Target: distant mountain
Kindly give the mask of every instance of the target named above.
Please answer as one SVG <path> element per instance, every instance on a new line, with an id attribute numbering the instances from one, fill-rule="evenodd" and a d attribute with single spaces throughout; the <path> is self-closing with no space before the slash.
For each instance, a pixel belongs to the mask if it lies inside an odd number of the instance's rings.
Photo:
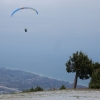
<path id="1" fill-rule="evenodd" d="M 0 86 L 0 94 L 5 93 L 11 93 L 18 92 L 22 92 L 18 90 L 13 88 L 9 88 L 4 86 Z"/>
<path id="2" fill-rule="evenodd" d="M 67 86 L 65 87 L 67 88 L 71 88 L 73 87 L 73 83 L 72 85 L 71 83 L 59 80 L 46 77 L 43 77 L 45 76 L 35 74 L 28 72 L 17 70 L 13 70 L 4 68 L 0 68 L 0 87 L 1 85 L 0 89 L 1 93 L 2 91 L 5 92 L 3 91 L 8 92 L 16 92 L 21 91 L 26 89 L 30 89 L 30 88 L 39 86 L 43 88 L 45 90 L 53 88 L 58 89 L 63 85 Z M 79 85 L 76 87 L 81 88 L 87 88 L 84 86 Z"/>

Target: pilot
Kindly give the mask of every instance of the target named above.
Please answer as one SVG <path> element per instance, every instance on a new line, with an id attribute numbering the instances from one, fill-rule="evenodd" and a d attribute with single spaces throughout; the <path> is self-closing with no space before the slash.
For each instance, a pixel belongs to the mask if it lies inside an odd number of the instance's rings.
<path id="1" fill-rule="evenodd" d="M 27 32 L 27 29 L 25 27 L 25 32 Z"/>

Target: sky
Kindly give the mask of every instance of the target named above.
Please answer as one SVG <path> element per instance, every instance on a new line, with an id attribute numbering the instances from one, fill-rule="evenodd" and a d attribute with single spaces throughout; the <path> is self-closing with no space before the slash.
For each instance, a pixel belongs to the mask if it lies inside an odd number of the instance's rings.
<path id="1" fill-rule="evenodd" d="M 72 73 L 67 73 L 65 63 L 69 60 L 69 56 L 70 56 L 77 51 L 81 51 L 87 55 L 91 59 L 95 62 L 100 62 L 100 46 L 99 48 L 100 42 L 100 9 L 100 0 L 4 0 L 0 1 L 0 67 L 3 67 L 11 69 L 21 70 L 28 71 L 34 73 L 41 74 L 41 75 L 57 79 L 68 81 L 72 83 L 74 82 L 74 74 Z M 37 10 L 38 12 L 38 16 L 34 11 L 30 10 L 21 10 L 17 12 L 11 17 L 11 13 L 15 10 L 21 7 L 31 7 Z M 88 84 L 90 80 L 84 81 L 78 80 L 78 84 L 87 85 L 89 85 Z M 26 34 L 24 31 L 26 27 L 28 31 Z"/>

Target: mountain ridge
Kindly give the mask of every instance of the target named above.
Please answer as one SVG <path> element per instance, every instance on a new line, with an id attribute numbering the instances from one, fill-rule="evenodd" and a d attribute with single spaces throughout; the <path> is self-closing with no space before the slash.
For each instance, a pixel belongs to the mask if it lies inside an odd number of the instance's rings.
<path id="1" fill-rule="evenodd" d="M 67 89 L 68 88 L 72 88 L 73 86 L 73 84 L 62 80 L 56 79 L 51 78 L 47 77 L 44 76 L 39 74 L 35 74 L 30 72 L 19 70 L 15 70 L 4 68 L 0 68 L 0 86 L 5 87 L 9 88 L 8 89 L 7 91 L 5 90 L 5 92 L 13 92 L 15 91 L 13 91 L 9 90 L 11 91 L 8 91 L 9 89 L 13 88 L 13 90 L 15 89 L 16 90 L 15 92 L 17 91 L 22 91 L 26 89 L 28 89 L 34 87 L 40 86 L 41 87 L 45 90 L 53 88 L 56 88 L 57 89 L 61 87 L 61 85 L 65 85 Z M 77 88 L 86 88 L 86 87 L 81 85 L 77 85 Z M 0 87 L 0 91 L 2 90 Z"/>

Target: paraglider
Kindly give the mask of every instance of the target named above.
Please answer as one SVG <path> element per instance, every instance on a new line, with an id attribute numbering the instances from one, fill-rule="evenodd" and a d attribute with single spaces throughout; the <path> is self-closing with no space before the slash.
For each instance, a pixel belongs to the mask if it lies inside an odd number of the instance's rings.
<path id="1" fill-rule="evenodd" d="M 13 11 L 11 15 L 11 17 L 18 11 L 22 10 L 23 9 L 28 9 L 32 10 L 36 12 L 37 15 L 38 13 L 38 11 L 33 8 L 29 7 L 21 7 L 23 8 L 19 8 Z M 25 32 L 27 32 L 27 29 L 25 27 Z"/>

